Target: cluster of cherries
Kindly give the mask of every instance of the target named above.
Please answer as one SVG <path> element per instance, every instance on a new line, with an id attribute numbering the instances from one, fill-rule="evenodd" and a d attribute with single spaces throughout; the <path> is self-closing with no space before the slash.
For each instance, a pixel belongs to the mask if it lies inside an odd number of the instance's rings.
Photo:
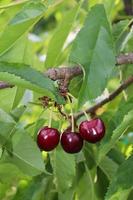
<path id="1" fill-rule="evenodd" d="M 60 135 L 59 131 L 58 130 L 54 128 L 50 128 L 47 126 L 44 127 L 39 130 L 37 138 L 37 143 L 40 149 L 46 151 L 50 151 L 54 149 L 59 143 L 60 142 L 62 147 L 66 153 L 77 153 L 82 149 L 83 145 L 83 140 L 84 140 L 91 143 L 95 143 L 101 140 L 104 136 L 105 132 L 105 128 L 104 123 L 101 119 L 97 118 L 94 119 L 90 120 L 91 121 L 86 120 L 81 123 L 79 127 L 79 133 L 75 132 L 73 132 L 70 130 L 69 129 L 65 131 Z"/>

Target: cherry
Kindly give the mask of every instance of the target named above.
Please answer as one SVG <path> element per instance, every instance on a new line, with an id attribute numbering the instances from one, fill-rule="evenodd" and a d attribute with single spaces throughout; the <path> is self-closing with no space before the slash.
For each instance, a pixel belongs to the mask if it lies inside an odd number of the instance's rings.
<path id="1" fill-rule="evenodd" d="M 60 139 L 60 135 L 57 129 L 53 128 L 48 128 L 50 127 L 46 126 L 42 128 L 41 128 L 38 133 L 37 139 L 37 143 L 40 149 L 46 151 L 50 151 L 54 149 L 58 144 Z"/>
<path id="2" fill-rule="evenodd" d="M 63 132 L 61 136 L 61 145 L 65 152 L 70 153 L 77 153 L 82 149 L 83 145 L 83 140 L 79 134 L 80 133 L 73 132 L 69 130 L 68 130 L 64 132 Z"/>
<path id="3" fill-rule="evenodd" d="M 79 132 L 82 138 L 87 141 L 91 143 L 95 143 L 99 141 L 104 137 L 105 131 L 105 127 L 104 123 L 101 119 L 97 118 L 93 119 L 89 121 L 87 120 L 82 122 L 79 127 Z"/>

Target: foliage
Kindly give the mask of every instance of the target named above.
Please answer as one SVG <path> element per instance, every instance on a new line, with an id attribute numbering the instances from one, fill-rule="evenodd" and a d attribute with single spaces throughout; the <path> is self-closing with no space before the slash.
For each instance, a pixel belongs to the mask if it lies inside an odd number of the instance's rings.
<path id="1" fill-rule="evenodd" d="M 119 67 L 115 65 L 116 58 L 119 54 L 133 51 L 133 34 L 130 28 L 132 20 L 131 17 L 125 14 L 124 5 L 121 0 L 89 0 L 85 1 L 81 0 L 47 0 L 24 0 L 20 1 L 6 0 L 1 0 L 0 5 L 0 81 L 15 85 L 14 87 L 0 90 L 0 199 L 3 200 L 68 200 L 133 200 L 133 124 L 133 86 L 130 87 L 110 103 L 98 110 L 97 115 L 105 122 L 106 130 L 106 134 L 104 138 L 101 142 L 94 144 L 85 143 L 82 151 L 76 154 L 71 155 L 64 152 L 60 145 L 56 149 L 49 153 L 39 150 L 36 143 L 37 132 L 43 125 L 48 125 L 51 111 L 53 109 L 53 114 L 52 127 L 56 128 L 61 132 L 69 126 L 69 121 L 64 118 L 58 111 L 57 107 L 52 107 L 54 100 L 63 107 L 63 111 L 68 115 L 71 113 L 70 102 L 66 102 L 60 93 L 57 81 L 54 81 L 44 75 L 45 72 L 52 67 L 80 65 L 83 70 L 83 77 L 74 77 L 69 86 L 69 90 L 72 97 L 72 108 L 75 113 L 97 103 L 103 96 L 105 90 L 111 92 L 117 88 L 121 81 L 133 74 L 132 65 L 124 65 Z M 39 99 L 43 96 L 47 96 L 50 100 L 50 104 L 47 108 Z M 84 116 L 77 121 L 78 125 L 86 117 Z"/>

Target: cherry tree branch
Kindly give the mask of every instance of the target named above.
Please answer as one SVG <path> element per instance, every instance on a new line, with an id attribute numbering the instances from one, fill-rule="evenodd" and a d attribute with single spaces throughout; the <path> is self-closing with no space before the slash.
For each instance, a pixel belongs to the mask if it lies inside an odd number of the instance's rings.
<path id="1" fill-rule="evenodd" d="M 122 54 L 117 57 L 116 61 L 116 65 L 130 64 L 133 64 L 133 53 L 130 53 L 126 54 Z"/>
<path id="2" fill-rule="evenodd" d="M 76 76 L 82 75 L 83 74 L 82 69 L 79 65 L 72 67 L 53 68 L 50 69 L 45 72 L 44 74 L 51 79 L 55 81 L 55 80 L 59 80 L 61 81 L 60 84 L 62 90 L 66 91 L 71 80 L 73 78 Z M 111 101 L 116 97 L 124 90 L 132 84 L 133 84 L 133 75 L 126 80 L 114 91 L 106 98 L 102 100 L 96 104 L 86 110 L 86 112 L 91 114 L 95 114 L 96 110 L 101 107 L 107 103 Z M 118 56 L 116 60 L 116 65 L 129 64 L 133 64 L 133 53 L 129 53 L 127 54 Z M 0 81 L 0 89 L 10 88 L 14 87 L 14 85 Z M 81 111 L 74 115 L 74 117 L 75 121 L 83 115 L 84 115 L 84 112 Z"/>
<path id="3" fill-rule="evenodd" d="M 68 86 L 71 80 L 76 76 L 82 75 L 83 73 L 82 68 L 80 66 L 76 65 L 77 66 L 69 67 L 53 68 L 48 69 L 48 70 L 43 73 L 51 79 L 55 81 L 55 80 L 59 80 L 59 86 L 61 91 L 67 92 L 68 88 Z M 133 64 L 133 53 L 129 53 L 127 54 L 122 54 L 116 58 L 116 65 L 129 64 Z M 0 83 L 0 89 L 11 88 L 14 86 L 7 83 L 1 81 Z"/>
<path id="4" fill-rule="evenodd" d="M 93 106 L 87 109 L 86 112 L 87 113 L 94 114 L 98 108 L 101 108 L 102 106 L 116 98 L 120 93 L 132 84 L 133 84 L 133 76 L 131 76 L 121 84 L 116 90 L 111 93 L 110 94 L 108 97 L 102 100 Z M 80 111 L 82 112 L 79 112 L 76 114 L 74 116 L 75 121 L 79 119 L 83 114 L 84 116 L 84 112 Z"/>
<path id="5" fill-rule="evenodd" d="M 59 89 L 61 94 L 63 95 L 64 94 L 65 96 L 68 91 L 68 87 L 71 80 L 75 77 L 83 74 L 82 69 L 80 66 L 77 65 L 73 67 L 67 67 L 57 68 L 53 68 L 49 69 L 46 73 L 45 71 L 45 75 L 46 75 L 51 79 L 55 81 L 56 80 L 58 80 Z"/>
<path id="6" fill-rule="evenodd" d="M 126 14 L 128 15 L 132 15 L 133 13 L 133 9 L 132 2 L 133 4 L 132 0 L 124 0 L 125 10 Z"/>
<path id="7" fill-rule="evenodd" d="M 69 84 L 71 80 L 72 79 L 76 76 L 82 75 L 83 73 L 82 68 L 78 65 L 77 65 L 73 67 L 51 68 L 52 69 L 50 69 L 46 72 L 45 73 L 47 76 L 53 80 L 59 80 L 59 86 L 61 93 L 63 92 L 64 94 L 67 93 Z M 129 64 L 133 64 L 133 53 L 129 53 L 127 54 L 123 54 L 119 55 L 116 59 L 116 65 Z"/>
<path id="8" fill-rule="evenodd" d="M 15 86 L 1 81 L 0 82 L 0 89 L 11 88 Z"/>

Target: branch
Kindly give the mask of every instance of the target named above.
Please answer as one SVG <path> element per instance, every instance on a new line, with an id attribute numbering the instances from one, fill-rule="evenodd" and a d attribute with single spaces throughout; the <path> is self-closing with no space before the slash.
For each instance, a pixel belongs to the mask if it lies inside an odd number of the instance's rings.
<path id="1" fill-rule="evenodd" d="M 50 69 L 46 72 L 45 73 L 50 79 L 55 80 L 59 80 L 59 88 L 61 93 L 65 95 L 68 91 L 68 87 L 71 80 L 72 79 L 76 76 L 82 75 L 83 73 L 82 68 L 78 65 L 77 65 L 73 67 L 51 68 L 52 69 Z M 133 53 L 129 53 L 127 54 L 122 54 L 116 58 L 116 65 L 129 64 L 133 64 Z"/>
<path id="2" fill-rule="evenodd" d="M 53 80 L 62 79 L 66 79 L 70 81 L 73 77 L 80 75 L 82 75 L 83 71 L 82 73 L 82 68 L 79 66 L 77 65 L 73 67 L 69 67 L 55 68 L 51 68 L 46 72 L 45 73 L 47 76 Z M 133 64 L 133 53 L 129 53 L 127 54 L 123 54 L 119 55 L 116 59 L 116 65 L 131 64 Z"/>
<path id="3" fill-rule="evenodd" d="M 51 68 L 46 72 L 45 73 L 46 75 L 53 80 L 61 79 L 65 78 L 67 79 L 71 79 L 75 76 L 81 75 L 82 74 L 82 70 L 80 66 L 76 65 L 78 66 L 70 67 L 55 68 Z"/>
<path id="4" fill-rule="evenodd" d="M 122 54 L 119 56 L 118 56 L 116 60 L 117 60 L 117 61 L 116 65 L 129 64 L 133 64 L 133 53 L 129 53 L 127 54 Z"/>
<path id="5" fill-rule="evenodd" d="M 133 9 L 132 2 L 133 4 L 132 0 L 124 0 L 125 10 L 126 14 L 129 15 L 133 15 Z"/>
<path id="6" fill-rule="evenodd" d="M 15 87 L 13 85 L 0 81 L 0 89 L 10 88 Z"/>
<path id="7" fill-rule="evenodd" d="M 82 75 L 83 73 L 82 68 L 78 65 L 77 65 L 73 67 L 51 68 L 44 73 L 47 76 L 51 79 L 55 81 L 55 80 L 59 80 L 59 85 L 60 91 L 66 93 L 68 90 L 68 86 L 71 80 L 76 76 Z M 133 53 L 129 53 L 127 54 L 122 54 L 116 58 L 116 65 L 129 64 L 133 64 Z M 0 82 L 0 89 L 8 88 L 12 88 L 13 86 L 9 84 L 2 82 Z"/>
<path id="8" fill-rule="evenodd" d="M 61 80 L 61 83 L 59 84 L 62 84 L 62 90 L 67 90 L 69 84 L 71 79 L 76 76 L 82 75 L 82 70 L 80 66 L 76 66 L 72 67 L 68 67 L 56 68 L 51 68 L 47 70 L 44 74 L 45 75 L 51 79 L 55 81 L 57 80 Z M 11 88 L 13 87 L 13 85 L 0 81 L 0 89 Z"/>
<path id="9" fill-rule="evenodd" d="M 72 79 L 77 76 L 82 75 L 83 71 L 82 73 L 82 69 L 81 67 L 77 65 L 78 66 L 70 67 L 54 68 L 49 69 L 46 73 L 45 71 L 45 75 L 49 77 L 51 79 L 55 81 L 55 80 L 59 80 L 59 87 L 60 91 L 63 95 L 63 92 L 65 96 L 68 91 L 68 87 L 71 80 Z"/>
<path id="10" fill-rule="evenodd" d="M 86 110 L 86 113 L 89 113 L 94 114 L 98 108 L 100 108 L 107 103 L 111 101 L 116 97 L 124 90 L 129 86 L 132 84 L 133 84 L 133 76 L 130 77 L 121 84 L 114 92 L 110 93 L 110 95 L 106 98 L 98 103 L 91 107 Z M 83 113 L 82 111 L 74 115 L 74 117 L 75 121 L 83 115 L 84 115 L 84 111 Z"/>

